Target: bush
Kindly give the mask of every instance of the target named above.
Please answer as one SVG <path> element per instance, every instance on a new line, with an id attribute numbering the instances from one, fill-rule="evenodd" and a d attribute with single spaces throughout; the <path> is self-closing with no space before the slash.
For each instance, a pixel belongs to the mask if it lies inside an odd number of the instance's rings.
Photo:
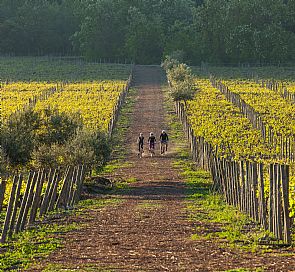
<path id="1" fill-rule="evenodd" d="M 190 82 L 193 86 L 193 76 L 192 76 L 190 68 L 185 64 L 182 63 L 178 65 L 169 70 L 168 74 L 168 78 L 169 80 L 172 84 L 172 86 L 182 82 Z"/>
<path id="2" fill-rule="evenodd" d="M 184 82 L 180 82 L 172 88 L 172 90 L 171 95 L 174 101 L 183 101 L 192 100 L 195 94 L 194 87 L 190 81 L 182 81 Z"/>
<path id="3" fill-rule="evenodd" d="M 193 99 L 195 91 L 194 86 L 194 79 L 192 75 L 191 70 L 186 64 L 180 63 L 176 60 L 172 59 L 171 57 L 167 57 L 165 61 L 164 61 L 162 65 L 166 70 L 168 80 L 172 89 L 171 95 L 175 101 L 179 101 L 181 100 L 185 101 Z"/>
<path id="4" fill-rule="evenodd" d="M 165 62 L 162 62 L 161 66 L 167 73 L 172 69 L 178 65 L 179 65 L 179 61 L 177 61 L 177 60 L 170 57 L 171 56 L 166 56 L 165 60 L 163 61 Z"/>
<path id="5" fill-rule="evenodd" d="M 39 168 L 56 168 L 60 166 L 66 166 L 66 160 L 68 153 L 67 155 L 66 149 L 64 145 L 54 144 L 50 145 L 52 146 L 44 145 L 41 146 L 37 149 L 35 149 L 32 155 L 33 163 L 34 167 Z"/>
<path id="6" fill-rule="evenodd" d="M 5 160 L 12 166 L 23 165 L 27 163 L 31 159 L 31 155 L 34 149 L 35 145 L 35 136 L 34 131 L 39 127 L 40 123 L 40 116 L 31 109 L 26 110 L 21 112 L 18 112 L 10 116 L 7 123 L 3 127 L 1 133 L 1 143 Z"/>
<path id="7" fill-rule="evenodd" d="M 82 130 L 77 132 L 77 136 L 70 141 L 67 145 L 68 159 L 68 163 L 73 164 L 83 164 L 81 163 L 92 165 L 97 169 L 104 165 L 109 158 L 111 151 L 110 144 L 106 134 L 99 131 L 90 131 Z"/>
<path id="8" fill-rule="evenodd" d="M 63 157 L 65 152 L 63 149 L 62 145 L 76 136 L 77 130 L 83 127 L 81 118 L 79 114 L 70 115 L 63 113 L 61 113 L 57 110 L 46 109 L 36 113 L 31 107 L 25 110 L 18 112 L 10 116 L 7 122 L 3 127 L 1 134 L 1 142 L 5 160 L 13 167 L 26 165 L 32 158 L 36 159 L 35 165 L 50 166 L 60 164 L 58 158 Z"/>
<path id="9" fill-rule="evenodd" d="M 31 108 L 12 115 L 3 128 L 0 135 L 4 158 L 12 167 L 24 166 L 30 163 L 36 167 L 55 168 L 60 166 L 84 164 L 93 165 L 99 169 L 108 159 L 110 155 L 111 149 L 106 135 L 100 131 L 90 131 L 83 129 L 83 125 L 81 117 L 78 113 L 70 115 L 48 108 L 40 112 L 36 112 Z"/>
<path id="10" fill-rule="evenodd" d="M 4 175 L 6 168 L 4 159 L 2 147 L 0 145 L 0 178 Z"/>
<path id="11" fill-rule="evenodd" d="M 51 146 L 43 145 L 34 151 L 33 155 L 34 161 L 34 166 L 39 167 L 48 167 L 55 168 L 59 166 L 75 165 L 84 164 L 93 166 L 98 170 L 109 158 L 111 149 L 107 138 L 105 134 L 99 131 L 92 132 L 87 130 L 79 130 L 76 135 L 63 145 L 57 144 L 52 144 Z"/>
<path id="12" fill-rule="evenodd" d="M 83 127 L 82 119 L 79 113 L 70 115 L 63 112 L 59 112 L 58 110 L 54 109 L 54 110 L 48 108 L 39 113 L 42 115 L 42 121 L 41 126 L 37 133 L 37 137 L 38 145 L 42 145 L 43 144 L 47 145 L 58 144 L 63 144 L 75 135 L 77 130 Z"/>

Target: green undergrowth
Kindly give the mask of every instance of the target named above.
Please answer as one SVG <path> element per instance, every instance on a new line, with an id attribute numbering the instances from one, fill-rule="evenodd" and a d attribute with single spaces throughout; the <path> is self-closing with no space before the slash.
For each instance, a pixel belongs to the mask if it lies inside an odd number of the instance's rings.
<path id="1" fill-rule="evenodd" d="M 123 162 L 120 160 L 112 160 L 111 162 L 104 167 L 102 172 L 99 174 L 109 174 L 113 172 L 118 169 L 125 168 L 132 166 L 132 163 L 130 162 Z"/>
<path id="2" fill-rule="evenodd" d="M 126 135 L 129 128 L 135 103 L 136 103 L 136 98 L 137 90 L 133 88 L 130 88 L 125 99 L 125 100 L 124 104 L 120 110 L 120 113 L 111 139 L 112 143 L 112 160 L 108 165 L 109 168 L 113 161 L 117 165 L 118 161 L 122 163 L 128 153 L 128 147 L 126 144 Z"/>
<path id="3" fill-rule="evenodd" d="M 49 254 L 62 246 L 63 242 L 61 236 L 66 233 L 83 227 L 83 223 L 68 222 L 65 220 L 66 216 L 74 215 L 83 215 L 87 216 L 87 210 L 100 209 L 108 205 L 113 205 L 118 203 L 118 199 L 100 199 L 97 198 L 93 199 L 81 200 L 74 210 L 64 212 L 58 216 L 58 214 L 53 215 L 57 218 L 59 217 L 62 219 L 56 223 L 51 223 L 50 219 L 47 224 L 42 224 L 33 228 L 20 233 L 14 236 L 5 244 L 0 244 L 0 271 L 19 271 L 20 268 L 24 269 L 37 262 L 41 259 L 46 258 Z"/>
<path id="4" fill-rule="evenodd" d="M 19 268 L 25 268 L 37 258 L 44 258 L 52 252 L 61 246 L 61 239 L 55 238 L 57 234 L 61 234 L 72 230 L 78 227 L 76 224 L 62 225 L 52 224 L 50 225 L 45 225 L 39 226 L 31 230 L 24 231 L 15 237 L 7 244 L 1 244 L 0 267 L 0 271 L 8 271 L 6 270 L 18 271 Z"/>
<path id="5" fill-rule="evenodd" d="M 183 162 L 182 167 L 182 174 L 187 183 L 187 207 L 189 214 L 189 219 L 196 223 L 196 232 L 192 237 L 192 239 L 212 239 L 233 247 L 255 252 L 260 248 L 258 245 L 258 239 L 266 235 L 265 231 L 260 230 L 257 225 L 252 222 L 247 215 L 241 212 L 234 207 L 226 204 L 223 198 L 220 194 L 215 193 L 210 190 L 212 182 L 209 174 L 202 170 L 195 169 L 188 163 Z"/>
<path id="6" fill-rule="evenodd" d="M 268 234 L 261 230 L 250 220 L 248 216 L 238 210 L 234 207 L 226 204 L 222 195 L 216 193 L 211 190 L 212 184 L 212 179 L 209 173 L 203 170 L 197 168 L 192 160 L 187 144 L 187 140 L 184 134 L 182 125 L 178 119 L 177 115 L 174 113 L 173 102 L 169 94 L 169 89 L 164 89 L 166 109 L 167 113 L 166 118 L 169 125 L 170 138 L 174 141 L 178 143 L 174 148 L 177 156 L 173 164 L 174 167 L 178 169 L 186 182 L 187 186 L 187 208 L 189 215 L 189 219 L 196 224 L 195 234 L 190 238 L 196 240 L 209 239 L 213 239 L 224 245 L 249 251 L 257 251 L 260 247 L 258 245 L 258 239 Z"/>
<path id="7" fill-rule="evenodd" d="M 122 201 L 121 200 L 116 198 L 88 198 L 90 199 L 85 199 L 80 201 L 75 212 L 75 214 L 83 213 L 87 210 L 96 210 L 100 209 L 109 205 L 113 205 L 118 204 Z"/>
<path id="8" fill-rule="evenodd" d="M 112 151 L 111 160 L 105 165 L 101 171 L 97 173 L 92 173 L 95 175 L 105 175 L 113 173 L 116 170 L 123 168 L 127 168 L 132 166 L 131 162 L 124 161 L 128 152 L 128 150 L 125 142 L 126 140 L 126 136 L 129 126 L 135 102 L 135 98 L 137 91 L 131 87 L 128 92 L 125 99 L 124 104 L 120 110 L 120 114 L 116 123 L 114 131 L 111 138 L 112 147 Z"/>
<path id="9" fill-rule="evenodd" d="M 43 272 L 111 272 L 115 271 L 115 270 L 104 268 L 97 267 L 95 264 L 87 264 L 82 266 L 84 267 L 79 266 L 78 268 L 66 268 L 58 264 L 52 264 L 43 270 Z M 117 272 L 117 269 L 116 270 Z"/>
<path id="10" fill-rule="evenodd" d="M 185 154 L 181 154 L 183 155 L 174 163 L 174 167 L 178 168 L 186 182 L 187 186 L 187 209 L 189 213 L 189 219 L 196 223 L 196 232 L 191 238 L 195 240 L 210 239 L 214 239 L 230 246 L 242 248 L 253 251 L 257 250 L 258 239 L 266 233 L 260 230 L 249 218 L 249 217 L 232 206 L 226 204 L 222 195 L 216 193 L 211 191 L 212 181 L 210 174 L 203 170 L 197 169 L 188 156 L 185 160 Z"/>
<path id="11" fill-rule="evenodd" d="M 133 166 L 132 162 L 126 161 L 126 156 L 129 151 L 127 148 L 126 142 L 127 132 L 129 128 L 131 122 L 132 114 L 136 100 L 137 90 L 133 88 L 130 88 L 125 99 L 124 105 L 122 107 L 111 139 L 112 145 L 112 154 L 111 159 L 98 175 L 110 175 L 119 169 L 132 167 Z M 124 180 L 119 178 L 115 181 L 113 190 L 116 194 L 116 192 L 122 193 L 129 190 L 129 185 L 137 181 L 136 178 L 131 178 Z"/>
<path id="12" fill-rule="evenodd" d="M 243 268 L 239 268 L 237 269 L 231 269 L 223 271 L 221 272 L 264 272 L 265 270 L 264 268 L 248 269 Z"/>
<path id="13" fill-rule="evenodd" d="M 161 204 L 158 202 L 154 200 L 146 200 L 141 202 L 137 205 L 136 209 L 139 210 L 155 210 L 161 207 Z"/>
<path id="14" fill-rule="evenodd" d="M 129 185 L 133 183 L 137 182 L 137 179 L 132 177 L 125 180 L 122 180 L 115 183 L 115 192 L 120 193 L 118 194 L 123 193 L 124 193 L 129 190 L 130 190 L 130 189 Z"/>

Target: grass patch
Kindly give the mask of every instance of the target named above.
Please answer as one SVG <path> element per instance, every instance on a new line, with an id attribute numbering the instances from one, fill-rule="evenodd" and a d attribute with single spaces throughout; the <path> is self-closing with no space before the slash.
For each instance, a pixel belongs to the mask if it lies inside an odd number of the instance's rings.
<path id="1" fill-rule="evenodd" d="M 114 130 L 111 140 L 113 144 L 112 149 L 112 158 L 99 174 L 103 175 L 104 174 L 110 174 L 119 169 L 131 167 L 133 165 L 132 162 L 126 161 L 126 156 L 128 152 L 125 142 L 126 136 L 131 120 L 132 114 L 136 101 L 137 89 L 130 88 L 128 92 L 123 106 L 120 111 L 119 117 Z M 129 190 L 129 184 L 137 181 L 136 178 L 130 178 L 126 180 L 119 180 L 115 182 L 114 192 L 124 193 L 125 191 Z"/>
<path id="2" fill-rule="evenodd" d="M 262 247 L 258 245 L 258 239 L 266 235 L 265 231 L 260 229 L 257 225 L 252 222 L 248 216 L 232 206 L 226 204 L 222 195 L 216 193 L 211 191 L 212 181 L 209 173 L 205 171 L 198 169 L 191 163 L 189 158 L 185 159 L 182 157 L 175 163 L 175 167 L 183 169 L 181 173 L 187 184 L 187 209 L 189 213 L 189 219 L 201 226 L 196 229 L 196 235 L 191 238 L 196 240 L 198 236 L 208 239 L 214 239 L 227 245 L 254 252 L 255 252 Z"/>
<path id="3" fill-rule="evenodd" d="M 93 199 L 88 199 L 82 200 L 78 203 L 78 207 L 77 205 L 78 211 L 75 213 L 79 212 L 83 212 L 90 209 L 92 210 L 96 209 L 98 210 L 106 206 L 118 204 L 122 201 L 119 199 L 114 198 L 110 199 L 96 198 L 91 198 Z"/>
<path id="4" fill-rule="evenodd" d="M 132 166 L 132 163 L 130 162 L 126 162 L 122 163 L 122 161 L 118 160 L 114 160 L 112 161 L 108 164 L 105 166 L 104 166 L 103 170 L 98 174 L 109 174 L 114 172 L 115 170 L 123 168 L 127 168 Z"/>
<path id="5" fill-rule="evenodd" d="M 133 177 L 129 178 L 125 181 L 128 183 L 133 183 L 137 182 L 137 178 Z"/>
<path id="6" fill-rule="evenodd" d="M 13 236 L 9 242 L 5 244 L 0 244 L 0 271 L 19 271 L 19 269 L 25 269 L 41 259 L 46 258 L 51 253 L 57 249 L 62 247 L 63 241 L 57 236 L 83 227 L 83 223 L 75 224 L 77 223 L 64 224 L 62 219 L 60 224 L 43 224 L 30 229 Z M 75 210 L 68 211 L 64 214 L 80 215 L 84 215 L 86 210 L 100 209 L 108 205 L 114 205 L 119 203 L 119 199 L 113 198 L 115 199 L 89 199 L 80 201 Z"/>
<path id="7" fill-rule="evenodd" d="M 43 270 L 43 272 L 113 272 L 114 270 L 103 268 L 98 267 L 94 264 L 89 264 L 82 267 L 74 268 L 65 268 L 60 265 L 54 264 L 50 264 L 48 267 Z"/>
<path id="8" fill-rule="evenodd" d="M 200 241 L 201 240 L 205 240 L 205 237 L 196 233 L 192 235 L 191 236 L 191 240 L 195 241 L 196 240 Z"/>
<path id="9" fill-rule="evenodd" d="M 136 209 L 141 210 L 154 210 L 159 208 L 160 206 L 161 208 L 161 204 L 159 204 L 159 203 L 152 200 L 145 200 L 147 201 L 143 201 L 137 205 Z"/>
<path id="10" fill-rule="evenodd" d="M 111 138 L 112 148 L 111 160 L 97 173 L 93 173 L 93 175 L 97 175 L 110 174 L 119 169 L 131 167 L 133 163 L 124 161 L 128 152 L 125 142 L 126 136 L 129 126 L 135 102 L 135 97 L 137 93 L 136 89 L 131 88 L 127 93 L 124 104 L 120 110 L 120 113 L 117 121 Z"/>
<path id="11" fill-rule="evenodd" d="M 130 178 L 129 178 L 125 180 L 117 181 L 115 184 L 115 192 L 118 191 L 119 191 L 119 194 L 122 193 L 126 192 L 126 190 L 129 190 L 129 186 L 132 182 L 133 183 L 137 182 L 137 179 L 133 177 L 132 177 Z"/>
<path id="12" fill-rule="evenodd" d="M 108 165 L 113 165 L 113 161 L 115 161 L 114 165 L 118 165 L 118 163 L 122 164 L 122 160 L 124 160 L 125 159 L 128 152 L 125 141 L 127 132 L 129 128 L 129 125 L 131 121 L 132 113 L 136 102 L 136 98 L 137 90 L 132 88 L 128 91 L 124 104 L 120 110 L 119 118 L 118 118 L 111 140 L 113 144 L 112 147 L 112 161 L 105 167 L 111 167 Z M 114 168 L 117 169 L 119 168 Z"/>
<path id="13" fill-rule="evenodd" d="M 13 238 L 10 243 L 1 245 L 0 266 L 0 271 L 12 270 L 19 271 L 18 268 L 26 268 L 33 262 L 40 258 L 45 258 L 52 252 L 63 245 L 60 239 L 56 238 L 56 234 L 59 234 L 68 232 L 78 228 L 76 224 L 63 225 L 51 224 L 49 225 L 45 225 L 39 226 L 31 230 L 24 231 Z"/>
<path id="14" fill-rule="evenodd" d="M 205 227 L 200 233 L 207 238 L 215 238 L 228 241 L 231 244 L 241 243 L 244 245 L 249 245 L 254 246 L 258 239 L 255 234 L 255 233 L 244 231 L 244 227 L 252 223 L 247 216 L 233 207 L 226 204 L 221 196 L 210 192 L 210 178 L 204 178 L 206 173 L 197 170 L 192 176 L 190 174 L 187 180 L 188 185 L 187 198 L 187 208 L 190 214 L 190 220 L 197 222 L 203 223 Z"/>
<path id="15" fill-rule="evenodd" d="M 239 268 L 235 269 L 231 269 L 223 271 L 224 272 L 262 272 L 266 270 L 263 268 L 249 269 L 245 268 L 247 269 L 243 268 Z"/>

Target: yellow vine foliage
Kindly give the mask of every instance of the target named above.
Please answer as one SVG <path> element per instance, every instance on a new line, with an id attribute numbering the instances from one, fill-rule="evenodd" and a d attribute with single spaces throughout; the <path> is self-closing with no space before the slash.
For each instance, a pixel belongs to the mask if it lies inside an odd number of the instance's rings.
<path id="1" fill-rule="evenodd" d="M 279 93 L 260 86 L 261 85 L 250 80 L 227 80 L 222 82 L 234 93 L 239 94 L 241 98 L 257 112 L 260 114 L 267 127 L 272 127 L 275 136 L 289 137 L 295 134 L 295 104 L 288 100 L 283 98 Z M 288 161 L 291 169 L 290 174 L 290 192 L 289 190 L 290 198 L 291 216 L 295 215 L 295 163 Z M 295 92 L 295 82 L 284 82 L 284 84 L 290 93 Z M 280 152 L 281 148 L 280 143 L 277 143 L 275 153 Z"/>
<path id="2" fill-rule="evenodd" d="M 46 99 L 37 99 L 37 103 L 34 107 L 36 111 L 40 111 L 46 108 L 58 109 L 59 111 L 71 114 L 80 113 L 83 119 L 84 125 L 90 129 L 99 129 L 106 131 L 109 123 L 113 115 L 114 108 L 122 91 L 126 89 L 127 84 L 126 81 L 117 81 L 99 81 L 93 82 L 71 83 L 63 85 L 58 85 L 54 83 L 38 82 L 17 82 L 2 86 L 1 90 L 2 100 L 2 117 L 5 121 L 13 113 L 24 108 L 35 97 L 39 97 L 46 92 L 54 88 L 58 88 L 56 92 L 55 92 Z"/>
<path id="3" fill-rule="evenodd" d="M 46 100 L 42 101 L 38 101 L 35 107 L 36 111 L 49 107 L 53 109 L 58 109 L 59 111 L 71 114 L 80 113 L 84 124 L 89 129 L 99 129 L 106 131 L 109 123 L 113 115 L 114 108 L 122 91 L 126 89 L 126 82 L 122 81 L 103 81 L 99 82 L 94 82 L 72 83 L 63 86 L 62 90 L 55 93 Z"/>
<path id="4" fill-rule="evenodd" d="M 289 93 L 294 94 L 295 94 L 295 82 L 290 81 L 288 82 L 283 82 L 283 86 L 285 86 L 289 92 Z"/>
<path id="5" fill-rule="evenodd" d="M 40 82 L 14 82 L 16 83 L 11 83 L 2 86 L 0 90 L 2 99 L 1 104 L 1 108 L 2 112 L 1 113 L 3 120 L 5 120 L 13 113 L 24 108 L 24 106 L 28 105 L 29 101 L 35 97 L 33 96 L 39 96 L 43 93 L 51 89 L 56 87 L 56 84 L 52 83 Z"/>
<path id="6" fill-rule="evenodd" d="M 223 82 L 231 91 L 240 95 L 243 100 L 262 116 L 264 123 L 273 128 L 275 135 L 279 136 L 281 135 L 286 136 L 290 136 L 295 134 L 295 105 L 289 101 L 283 98 L 277 93 L 269 89 L 260 87 L 260 85 L 250 81 L 229 80 Z"/>
<path id="7" fill-rule="evenodd" d="M 213 87 L 208 79 L 197 79 L 196 83 L 198 90 L 194 100 L 187 103 L 189 119 L 196 136 L 200 136 L 205 137 L 206 141 L 214 146 L 218 146 L 219 155 L 224 156 L 230 156 L 236 159 L 252 159 L 259 160 L 263 156 L 270 155 L 271 151 L 264 145 L 262 136 L 260 131 L 253 129 L 249 120 L 243 116 L 239 109 L 226 100 L 223 94 L 218 90 Z"/>

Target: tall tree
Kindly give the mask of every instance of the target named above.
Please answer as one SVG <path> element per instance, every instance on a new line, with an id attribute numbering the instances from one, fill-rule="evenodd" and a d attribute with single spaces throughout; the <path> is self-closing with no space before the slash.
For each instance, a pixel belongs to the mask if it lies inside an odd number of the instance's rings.
<path id="1" fill-rule="evenodd" d="M 129 22 L 128 29 L 126 37 L 126 42 L 125 47 L 130 56 L 137 62 L 148 63 L 146 64 L 158 63 L 162 56 L 163 48 L 163 29 L 161 20 L 161 16 L 155 15 L 149 18 L 144 14 L 140 12 L 137 8 L 134 7 L 129 9 Z"/>
<path id="2" fill-rule="evenodd" d="M 91 59 L 96 58 L 107 58 L 130 57 L 139 63 L 159 63 L 164 55 L 179 51 L 192 63 L 199 63 L 205 61 L 224 63 L 251 62 L 282 62 L 295 60 L 295 0 L 144 0 L 14 0 L 0 0 L 0 54 L 34 55 L 51 54 L 74 54 L 83 55 Z"/>
<path id="3" fill-rule="evenodd" d="M 107 0 L 102 0 L 87 4 L 85 11 L 87 15 L 81 24 L 80 29 L 73 37 L 75 46 L 89 58 L 95 58 L 99 57 L 104 58 L 113 58 L 121 56 L 124 45 L 126 19 L 126 15 L 122 14 L 121 0 L 115 0 L 111 1 Z"/>

